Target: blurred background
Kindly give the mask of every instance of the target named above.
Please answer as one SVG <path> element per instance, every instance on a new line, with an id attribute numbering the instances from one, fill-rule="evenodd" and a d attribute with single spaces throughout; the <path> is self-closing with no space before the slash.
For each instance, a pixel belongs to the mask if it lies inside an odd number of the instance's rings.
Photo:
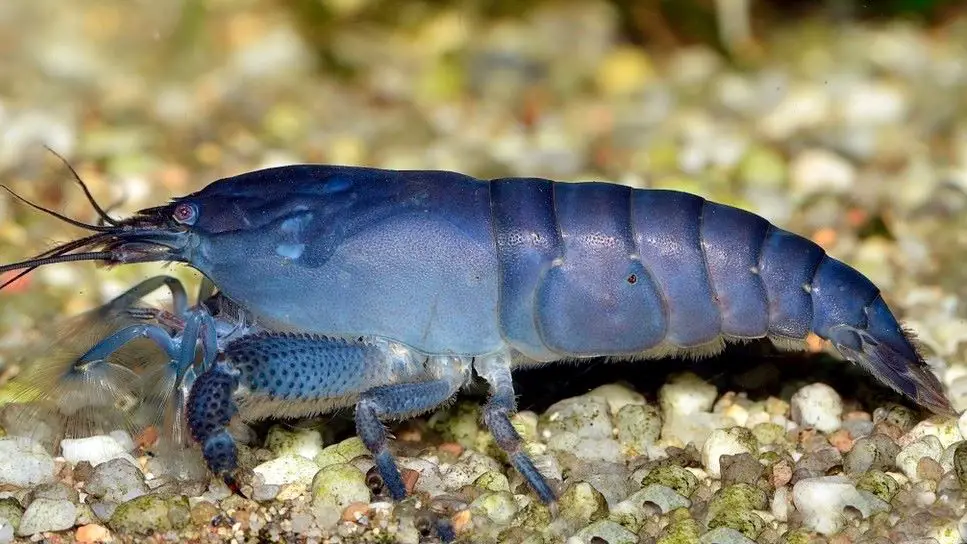
<path id="1" fill-rule="evenodd" d="M 0 3 L 0 180 L 24 196 L 75 218 L 91 222 L 96 217 L 62 164 L 42 147 L 44 143 L 69 159 L 100 201 L 122 215 L 198 189 L 216 178 L 271 165 L 312 162 L 458 170 L 478 177 L 543 176 L 566 180 L 607 179 L 636 186 L 678 188 L 749 209 L 810 238 L 870 276 L 922 340 L 929 359 L 940 367 L 960 409 L 967 406 L 967 266 L 967 109 L 967 8 L 953 0 L 799 1 L 760 0 L 406 1 L 352 0 L 85 0 L 8 0 Z M 158 269 L 147 265 L 104 272 L 87 263 L 47 267 L 0 292 L 0 359 L 12 357 L 18 347 L 51 334 L 51 322 L 95 306 Z M 5 198 L 0 199 L 0 263 L 23 259 L 81 232 Z M 176 266 L 174 273 L 196 282 L 193 272 Z"/>

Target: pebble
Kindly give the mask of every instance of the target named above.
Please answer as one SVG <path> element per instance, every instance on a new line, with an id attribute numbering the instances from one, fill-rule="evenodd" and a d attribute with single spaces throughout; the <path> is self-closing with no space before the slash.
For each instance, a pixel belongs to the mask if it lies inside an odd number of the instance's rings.
<path id="1" fill-rule="evenodd" d="M 88 524 L 80 527 L 75 531 L 75 539 L 78 544 L 98 544 L 112 541 L 112 536 L 109 530 L 104 526 L 97 524 Z"/>
<path id="2" fill-rule="evenodd" d="M 725 485 L 736 483 L 744 483 L 753 484 L 762 476 L 763 470 L 763 466 L 755 456 L 750 453 L 742 453 L 734 455 L 722 455 L 719 460 L 720 464 L 721 478 Z"/>
<path id="3" fill-rule="evenodd" d="M 295 456 L 300 456 L 307 459 L 313 459 L 322 451 L 322 438 L 319 430 L 309 429 L 288 430 L 278 424 L 270 428 L 266 440 L 266 447 L 278 456 L 290 455 Z"/>
<path id="4" fill-rule="evenodd" d="M 949 417 L 935 416 L 918 423 L 908 432 L 901 437 L 897 442 L 901 448 L 926 436 L 934 436 L 940 441 L 941 446 L 945 448 L 964 439 L 964 437 L 958 427 L 958 420 Z"/>
<path id="5" fill-rule="evenodd" d="M 31 502 L 24 512 L 17 530 L 17 535 L 28 536 L 47 531 L 61 531 L 73 527 L 77 514 L 77 508 L 70 500 L 62 499 L 56 499 L 38 498 Z"/>
<path id="6" fill-rule="evenodd" d="M 756 541 L 746 536 L 741 532 L 732 528 L 726 527 L 719 527 L 709 531 L 703 535 L 698 541 L 702 544 L 755 544 Z"/>
<path id="7" fill-rule="evenodd" d="M 104 462 L 118 458 L 128 460 L 134 467 L 139 465 L 126 449 L 124 445 L 118 442 L 114 437 L 106 435 L 100 435 L 85 438 L 73 439 L 65 439 L 60 442 L 62 456 L 73 465 L 85 460 L 95 467 Z"/>
<path id="8" fill-rule="evenodd" d="M 461 456 L 457 462 L 447 467 L 440 467 L 446 485 L 449 489 L 456 490 L 468 485 L 472 485 L 479 477 L 488 472 L 501 471 L 501 466 L 497 461 L 474 450 L 467 449 Z"/>
<path id="9" fill-rule="evenodd" d="M 125 459 L 112 459 L 96 466 L 89 480 L 84 487 L 85 492 L 98 499 L 115 503 L 122 503 L 149 493 L 141 471 Z"/>
<path id="10" fill-rule="evenodd" d="M 661 435 L 662 423 L 660 412 L 656 406 L 640 404 L 625 404 L 614 416 L 614 425 L 617 430 L 619 442 L 625 447 L 638 454 L 645 454 L 651 446 L 657 443 Z"/>
<path id="11" fill-rule="evenodd" d="M 718 395 L 716 387 L 706 382 L 694 373 L 686 372 L 671 377 L 659 390 L 659 403 L 663 414 L 667 417 L 671 415 L 689 415 L 697 413 L 710 411 Z"/>
<path id="12" fill-rule="evenodd" d="M 365 475 L 357 468 L 349 464 L 329 465 L 318 471 L 311 483 L 311 494 L 313 507 L 334 508 L 340 512 L 348 505 L 355 502 L 370 502 L 370 491 L 365 482 Z"/>
<path id="13" fill-rule="evenodd" d="M 354 436 L 335 444 L 328 446 L 321 450 L 314 458 L 315 464 L 321 468 L 334 464 L 341 464 L 348 463 L 359 457 L 370 455 L 360 438 Z"/>
<path id="14" fill-rule="evenodd" d="M 578 482 L 567 487 L 558 500 L 558 510 L 561 517 L 578 525 L 585 526 L 594 521 L 607 517 L 608 513 L 607 501 L 603 495 L 587 482 Z"/>
<path id="15" fill-rule="evenodd" d="M 20 488 L 30 488 L 40 484 L 54 481 L 55 475 L 55 469 L 54 460 L 41 445 L 27 438 L 17 437 L 1 437 L 0 442 L 0 485 L 8 485 Z"/>
<path id="16" fill-rule="evenodd" d="M 642 479 L 641 483 L 642 487 L 646 487 L 652 484 L 657 484 L 672 489 L 677 493 L 685 497 L 690 497 L 698 485 L 700 480 L 693 472 L 674 464 L 668 464 L 659 466 L 653 469 Z"/>
<path id="17" fill-rule="evenodd" d="M 3 525 L 12 527 L 15 532 L 18 529 L 23 515 L 24 510 L 18 501 L 13 498 L 0 499 L 0 521 Z"/>
<path id="18" fill-rule="evenodd" d="M 611 438 L 613 434 L 613 427 L 610 415 L 610 408 L 607 401 L 599 397 L 580 396 L 562 400 L 554 404 L 547 409 L 540 421 L 539 432 L 546 441 L 557 435 L 568 433 L 578 438 Z"/>
<path id="19" fill-rule="evenodd" d="M 838 393 L 827 385 L 820 383 L 815 383 L 799 389 L 793 396 L 790 403 L 792 420 L 804 427 L 811 427 L 825 433 L 833 432 L 840 428 L 843 409 L 842 400 Z"/>
<path id="20" fill-rule="evenodd" d="M 917 469 L 922 458 L 928 457 L 938 462 L 943 452 L 943 447 L 940 439 L 933 435 L 927 435 L 905 446 L 896 456 L 896 465 L 910 480 L 916 482 L 920 480 Z"/>
<path id="21" fill-rule="evenodd" d="M 111 528 L 120 533 L 148 534 L 158 531 L 167 531 L 184 527 L 190 519 L 190 511 L 187 499 L 183 497 L 163 497 L 159 495 L 145 495 L 121 504 L 115 509 L 108 523 Z"/>
<path id="22" fill-rule="evenodd" d="M 584 397 L 596 398 L 604 400 L 608 405 L 611 416 L 617 415 L 623 408 L 630 405 L 635 406 L 639 406 L 648 405 L 644 395 L 625 385 L 620 383 L 613 383 L 599 386 L 585 394 Z"/>
<path id="23" fill-rule="evenodd" d="M 605 542 L 608 544 L 638 544 L 638 535 L 612 520 L 599 520 L 575 533 L 572 539 L 581 544 L 589 542 Z M 571 540 L 567 541 L 570 544 Z"/>
<path id="24" fill-rule="evenodd" d="M 959 444 L 956 448 L 953 457 L 953 469 L 957 477 L 959 483 L 962 490 L 967 490 L 967 440 Z"/>
<path id="25" fill-rule="evenodd" d="M 476 515 L 481 515 L 486 517 L 493 522 L 500 525 L 506 525 L 512 520 L 518 511 L 518 504 L 512 494 L 507 491 L 485 493 L 472 502 L 469 507 L 471 511 Z"/>
<path id="26" fill-rule="evenodd" d="M 256 466 L 252 471 L 262 476 L 266 485 L 282 485 L 298 483 L 308 485 L 312 482 L 313 478 L 320 469 L 316 462 L 304 456 L 289 453 Z"/>
<path id="27" fill-rule="evenodd" d="M 719 429 L 712 431 L 702 448 L 702 463 L 709 475 L 717 479 L 721 477 L 721 467 L 720 460 L 722 455 L 732 455 L 744 453 L 756 453 L 757 447 L 755 439 L 750 430 L 740 427 L 732 427 L 728 429 Z"/>
<path id="28" fill-rule="evenodd" d="M 810 530 L 826 535 L 831 535 L 842 529 L 846 522 L 844 510 L 849 505 L 859 510 L 865 519 L 874 512 L 889 509 L 889 504 L 872 494 L 862 494 L 846 477 L 834 476 L 827 477 L 809 478 L 801 480 L 794 485 L 792 493 L 794 505 L 803 516 L 803 525 Z"/>

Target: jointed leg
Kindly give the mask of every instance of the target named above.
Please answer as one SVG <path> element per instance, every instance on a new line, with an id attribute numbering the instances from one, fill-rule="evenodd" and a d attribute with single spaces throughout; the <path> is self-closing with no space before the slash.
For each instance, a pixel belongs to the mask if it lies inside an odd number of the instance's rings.
<path id="1" fill-rule="evenodd" d="M 546 480 L 537 469 L 530 458 L 522 448 L 522 439 L 512 424 L 510 418 L 516 411 L 516 405 L 512 379 L 509 354 L 504 353 L 475 360 L 474 365 L 476 372 L 488 382 L 491 388 L 491 395 L 484 409 L 483 418 L 500 448 L 506 452 L 511 462 L 544 503 L 552 503 L 555 499 L 555 494 Z"/>

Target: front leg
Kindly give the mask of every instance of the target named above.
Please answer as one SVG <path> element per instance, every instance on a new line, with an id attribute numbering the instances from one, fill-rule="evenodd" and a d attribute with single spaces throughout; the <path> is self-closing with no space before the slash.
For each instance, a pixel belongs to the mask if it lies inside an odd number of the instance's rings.
<path id="1" fill-rule="evenodd" d="M 349 340 L 319 336 L 263 333 L 240 338 L 226 345 L 219 362 L 196 379 L 188 401 L 188 422 L 192 435 L 201 445 L 209 468 L 231 486 L 235 486 L 234 473 L 237 461 L 236 446 L 227 429 L 228 423 L 239 409 L 249 418 L 255 419 L 277 415 L 314 414 L 357 403 L 356 423 L 359 435 L 375 457 L 383 477 L 394 497 L 402 497 L 405 492 L 399 473 L 386 447 L 386 432 L 380 420 L 401 418 L 428 411 L 449 399 L 463 384 L 469 375 L 469 365 L 457 358 L 421 356 L 399 344 L 376 339 Z"/>

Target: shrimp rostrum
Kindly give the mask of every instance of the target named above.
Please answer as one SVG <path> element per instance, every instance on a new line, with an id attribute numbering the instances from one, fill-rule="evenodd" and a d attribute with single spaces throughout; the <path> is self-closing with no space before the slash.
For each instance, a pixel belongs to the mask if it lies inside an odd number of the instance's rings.
<path id="1" fill-rule="evenodd" d="M 0 272 L 66 261 L 93 260 L 113 265 L 149 261 L 182 262 L 200 271 L 227 298 L 256 318 L 265 330 L 228 341 L 192 383 L 185 406 L 186 421 L 212 472 L 231 482 L 236 468 L 236 447 L 226 425 L 237 413 L 251 418 L 316 414 L 354 405 L 356 429 L 395 499 L 405 496 L 405 488 L 390 450 L 383 422 L 425 413 L 448 401 L 476 375 L 488 382 L 491 394 L 483 412 L 485 422 L 510 461 L 544 502 L 554 501 L 555 492 L 528 457 L 510 420 L 516 409 L 511 369 L 523 365 L 606 356 L 642 359 L 671 355 L 715 353 L 728 342 L 768 337 L 779 344 L 803 343 L 811 333 L 827 341 L 846 359 L 860 365 L 884 383 L 932 412 L 952 412 L 942 389 L 874 285 L 856 270 L 829 256 L 812 241 L 778 228 L 757 215 L 678 191 L 637 189 L 603 182 L 565 183 L 533 178 L 479 179 L 444 171 L 401 171 L 326 165 L 294 165 L 257 171 L 215 181 L 200 191 L 97 228 L 96 233 L 27 261 L 0 267 Z"/>

